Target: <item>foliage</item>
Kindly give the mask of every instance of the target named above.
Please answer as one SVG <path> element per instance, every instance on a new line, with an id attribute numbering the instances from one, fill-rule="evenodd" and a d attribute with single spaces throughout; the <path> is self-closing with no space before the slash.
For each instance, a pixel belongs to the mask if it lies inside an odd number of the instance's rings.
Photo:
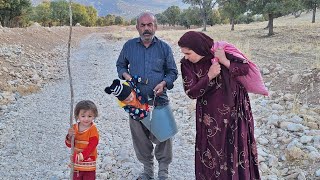
<path id="1" fill-rule="evenodd" d="M 190 4 L 195 6 L 199 6 L 201 13 L 201 15 L 203 23 L 203 31 L 206 31 L 206 27 L 208 19 L 208 17 L 212 14 L 212 10 L 213 8 L 216 4 L 217 3 L 216 0 L 181 0 L 185 3 Z"/>
<path id="2" fill-rule="evenodd" d="M 224 14 L 227 15 L 230 20 L 230 22 L 232 26 L 231 30 L 234 30 L 234 25 L 236 20 L 239 19 L 240 16 L 243 15 L 247 8 L 246 3 L 246 1 L 230 0 L 218 0 L 219 7 L 220 7 L 223 12 L 224 10 Z"/>
<path id="3" fill-rule="evenodd" d="M 287 8 L 286 6 L 287 10 L 287 13 L 291 13 L 295 15 L 297 17 L 299 16 L 304 9 L 302 0 L 290 0 L 288 3 Z M 300 12 L 300 13 L 298 16 L 297 14 Z"/>
<path id="4" fill-rule="evenodd" d="M 115 19 L 115 24 L 118 25 L 124 25 L 125 23 L 125 22 L 124 18 L 120 16 L 116 16 Z"/>
<path id="5" fill-rule="evenodd" d="M 52 1 L 50 5 L 51 11 L 51 17 L 52 21 L 57 22 L 58 22 L 60 26 L 64 25 L 68 22 L 69 16 L 69 4 L 64 0 L 61 0 L 57 1 Z"/>
<path id="6" fill-rule="evenodd" d="M 33 20 L 36 20 L 42 24 L 42 26 L 44 26 L 48 25 L 51 20 L 50 17 L 52 13 L 51 10 L 50 6 L 50 2 L 44 2 L 42 3 L 36 7 L 34 9 L 34 15 Z"/>
<path id="7" fill-rule="evenodd" d="M 209 20 L 209 22 L 213 25 L 217 24 L 221 24 L 222 20 L 222 18 L 219 11 L 220 10 L 214 9 L 213 8 L 212 15 Z"/>
<path id="8" fill-rule="evenodd" d="M 130 20 L 130 25 L 136 25 L 137 19 L 138 18 L 134 18 Z"/>
<path id="9" fill-rule="evenodd" d="M 30 12 L 31 4 L 30 0 L 0 0 L 0 21 L 2 25 L 3 26 L 7 27 L 22 26 L 22 23 L 26 20 L 27 16 L 26 15 Z"/>
<path id="10" fill-rule="evenodd" d="M 201 18 L 201 13 L 199 8 L 194 6 L 192 6 L 187 9 L 183 10 L 181 14 L 180 13 L 179 24 L 185 27 L 190 28 L 191 25 L 200 26 L 201 26 L 202 22 Z"/>
<path id="11" fill-rule="evenodd" d="M 320 6 L 320 0 L 302 0 L 302 2 L 305 7 L 306 8 L 310 10 L 314 8 L 314 7 L 319 8 Z"/>
<path id="12" fill-rule="evenodd" d="M 252 22 L 254 22 L 254 17 L 250 14 L 242 14 L 235 19 L 235 24 L 248 24 Z"/>
<path id="13" fill-rule="evenodd" d="M 169 23 L 168 20 L 167 16 L 162 13 L 157 13 L 159 14 L 155 14 L 155 16 L 157 20 L 158 24 L 165 25 Z"/>
<path id="14" fill-rule="evenodd" d="M 316 9 L 320 7 L 320 0 L 303 0 L 303 2 L 302 2 L 304 7 L 308 10 L 312 10 L 313 12 L 312 19 L 312 23 L 315 23 L 316 11 Z"/>
<path id="15" fill-rule="evenodd" d="M 82 5 L 75 3 L 73 3 L 72 6 L 72 24 L 75 25 L 78 23 L 82 24 L 80 25 L 84 25 L 88 26 L 89 19 L 89 15 L 87 14 L 86 7 Z"/>
<path id="16" fill-rule="evenodd" d="M 169 25 L 174 26 L 176 25 L 179 20 L 180 10 L 181 9 L 177 6 L 172 6 L 168 8 L 163 12 L 163 16 L 164 14 L 167 18 Z"/>
<path id="17" fill-rule="evenodd" d="M 267 14 L 268 16 L 268 25 L 269 31 L 268 35 L 270 36 L 274 34 L 273 29 L 273 19 L 278 16 L 280 16 L 289 12 L 290 12 L 293 7 L 292 4 L 294 4 L 294 1 L 300 1 L 298 0 L 249 0 L 249 8 L 253 14 Z"/>
<path id="18" fill-rule="evenodd" d="M 117 16 L 109 14 L 105 17 L 106 23 L 105 25 L 110 26 L 111 25 L 115 25 L 115 17 Z"/>
<path id="19" fill-rule="evenodd" d="M 87 8 L 86 6 L 86 11 L 89 17 L 88 22 L 88 24 L 86 25 L 91 26 L 95 26 L 98 18 L 98 13 L 96 9 L 92 6 L 88 6 Z"/>

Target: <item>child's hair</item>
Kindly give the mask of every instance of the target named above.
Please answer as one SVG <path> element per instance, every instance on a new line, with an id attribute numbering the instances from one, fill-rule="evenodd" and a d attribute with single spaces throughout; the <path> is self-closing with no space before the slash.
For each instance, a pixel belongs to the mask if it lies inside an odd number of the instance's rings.
<path id="1" fill-rule="evenodd" d="M 98 111 L 96 106 L 92 101 L 88 100 L 84 100 L 79 102 L 78 102 L 74 110 L 74 114 L 77 119 L 78 117 L 81 109 L 82 110 L 91 110 L 94 114 L 95 117 L 99 116 L 98 115 Z"/>

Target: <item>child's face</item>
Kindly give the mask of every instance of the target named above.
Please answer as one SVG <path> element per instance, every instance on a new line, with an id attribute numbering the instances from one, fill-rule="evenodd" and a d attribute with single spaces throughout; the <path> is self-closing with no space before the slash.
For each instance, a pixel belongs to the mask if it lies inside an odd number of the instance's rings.
<path id="1" fill-rule="evenodd" d="M 80 122 L 80 124 L 86 127 L 92 126 L 91 125 L 91 124 L 93 121 L 95 117 L 95 115 L 93 111 L 91 110 L 80 110 L 78 117 L 78 119 Z"/>
<path id="2" fill-rule="evenodd" d="M 127 98 L 122 102 L 127 103 L 129 103 L 134 100 L 134 95 L 132 91 Z"/>

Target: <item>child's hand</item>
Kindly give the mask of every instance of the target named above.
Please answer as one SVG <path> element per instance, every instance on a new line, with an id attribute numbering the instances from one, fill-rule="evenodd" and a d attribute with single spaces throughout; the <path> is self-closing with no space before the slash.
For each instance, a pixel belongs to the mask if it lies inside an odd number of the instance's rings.
<path id="1" fill-rule="evenodd" d="M 154 109 L 154 106 L 150 105 L 149 106 L 148 110 L 151 111 L 155 110 Z"/>
<path id="2" fill-rule="evenodd" d="M 77 153 L 75 152 L 74 154 L 70 156 L 71 160 L 71 161 L 75 162 L 79 162 L 84 160 L 83 154 L 81 153 Z"/>
<path id="3" fill-rule="evenodd" d="M 69 128 L 68 131 L 68 136 L 71 140 L 71 137 L 75 135 L 75 132 L 73 128 Z"/>

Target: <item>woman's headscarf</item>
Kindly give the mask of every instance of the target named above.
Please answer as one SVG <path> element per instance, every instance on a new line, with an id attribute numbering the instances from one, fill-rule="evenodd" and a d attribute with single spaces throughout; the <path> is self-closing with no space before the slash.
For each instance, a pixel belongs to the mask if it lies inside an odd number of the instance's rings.
<path id="1" fill-rule="evenodd" d="M 201 32 L 190 31 L 188 32 L 187 32 L 182 36 L 178 42 L 178 45 L 181 47 L 188 48 L 192 50 L 199 55 L 211 60 L 214 56 L 214 54 L 211 50 L 212 47 L 214 43 L 213 39 Z M 231 87 L 229 79 L 230 79 L 229 74 L 229 70 L 223 66 L 222 65 L 221 74 L 224 82 L 222 86 L 224 94 L 230 106 L 233 106 L 232 93 Z M 185 58 L 181 59 L 184 60 L 184 59 Z"/>
<path id="2" fill-rule="evenodd" d="M 192 31 L 188 31 L 190 32 L 187 32 L 182 36 L 178 42 L 178 44 L 181 48 L 182 47 L 188 48 L 192 50 L 196 53 L 201 56 L 206 56 L 210 54 L 212 54 L 211 49 L 213 45 L 214 42 L 212 38 L 201 32 Z"/>

